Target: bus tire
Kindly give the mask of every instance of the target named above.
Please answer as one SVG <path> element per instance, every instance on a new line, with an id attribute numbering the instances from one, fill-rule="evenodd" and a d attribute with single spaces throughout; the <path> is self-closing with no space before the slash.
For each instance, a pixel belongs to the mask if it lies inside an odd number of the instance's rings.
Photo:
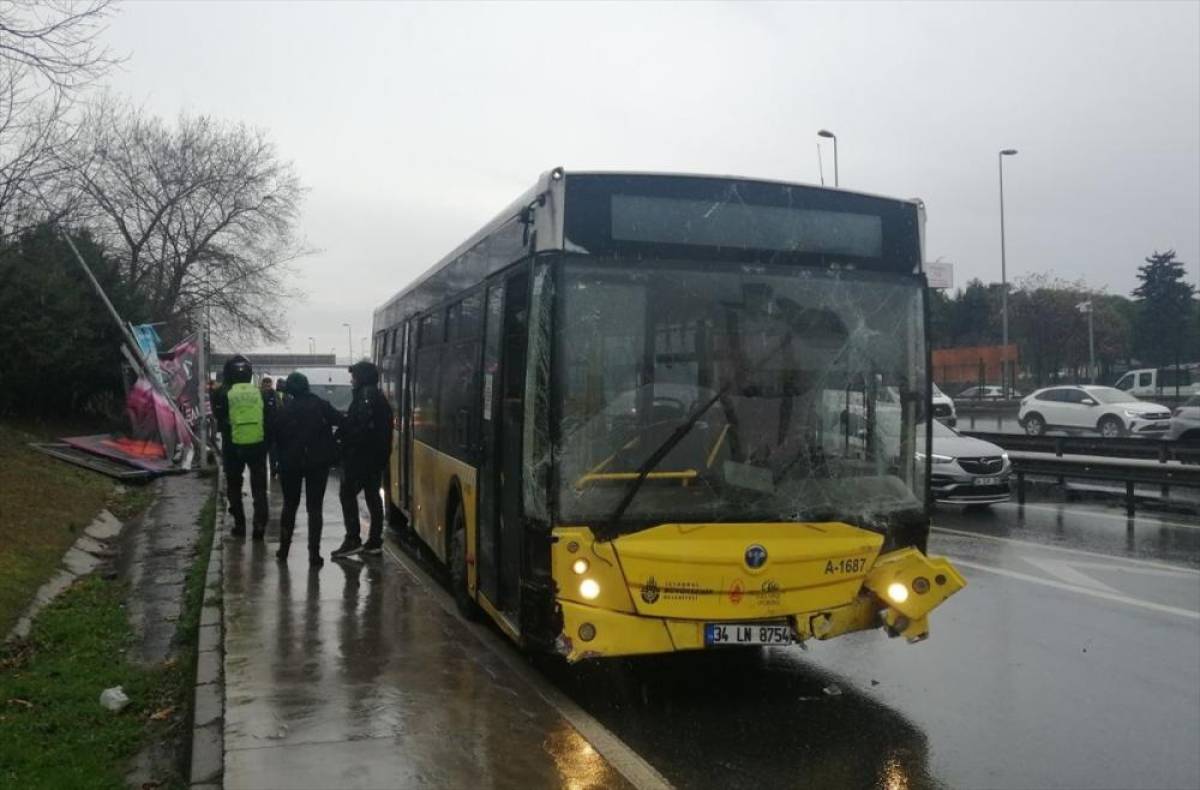
<path id="1" fill-rule="evenodd" d="M 466 530 L 465 514 L 461 499 L 457 499 L 453 507 L 450 522 L 449 550 L 448 557 L 450 586 L 452 594 L 459 612 L 466 618 L 472 620 L 477 619 L 479 610 L 468 589 Z"/>

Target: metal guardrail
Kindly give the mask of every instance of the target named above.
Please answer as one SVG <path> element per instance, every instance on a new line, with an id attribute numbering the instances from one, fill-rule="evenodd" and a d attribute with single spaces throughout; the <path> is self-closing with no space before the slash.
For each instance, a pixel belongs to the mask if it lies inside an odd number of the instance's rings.
<path id="1" fill-rule="evenodd" d="M 959 433 L 998 445 L 1004 450 L 1047 453 L 1060 457 L 1071 455 L 1080 455 L 1135 459 L 1154 459 L 1160 462 L 1179 461 L 1186 463 L 1200 463 L 1200 445 L 1165 441 L 1161 439 L 1124 437 L 1120 438 L 1109 438 L 1082 436 L 1030 436 L 1022 434 L 975 431 L 967 430 Z"/>
<path id="2" fill-rule="evenodd" d="M 1086 460 L 1051 457 L 1018 456 L 1013 458 L 1013 470 L 1016 477 L 1018 501 L 1022 506 L 1025 502 L 1025 476 L 1030 475 L 1056 477 L 1062 485 L 1067 479 L 1088 480 L 1124 483 L 1124 496 L 1127 514 L 1131 516 L 1135 513 L 1137 499 L 1136 485 L 1158 485 L 1164 498 L 1169 497 L 1170 487 L 1200 488 L 1200 466 L 1190 466 L 1179 464 L 1161 464 L 1139 460 L 1122 461 L 1106 459 Z"/>

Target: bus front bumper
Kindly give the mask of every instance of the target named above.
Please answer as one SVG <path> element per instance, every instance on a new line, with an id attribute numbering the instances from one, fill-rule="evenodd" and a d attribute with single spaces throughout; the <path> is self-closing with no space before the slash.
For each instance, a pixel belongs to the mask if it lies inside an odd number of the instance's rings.
<path id="1" fill-rule="evenodd" d="M 929 558 L 912 547 L 881 555 L 868 573 L 856 598 L 844 605 L 813 611 L 793 613 L 761 620 L 735 621 L 746 625 L 787 623 L 793 643 L 802 643 L 810 639 L 824 640 L 852 632 L 883 627 L 891 637 L 901 636 L 911 643 L 923 640 L 929 636 L 928 614 L 967 583 L 944 557 Z M 563 629 L 556 642 L 556 650 L 570 662 L 596 658 L 654 654 L 715 648 L 705 640 L 709 621 L 653 617 L 607 609 L 559 599 Z"/>

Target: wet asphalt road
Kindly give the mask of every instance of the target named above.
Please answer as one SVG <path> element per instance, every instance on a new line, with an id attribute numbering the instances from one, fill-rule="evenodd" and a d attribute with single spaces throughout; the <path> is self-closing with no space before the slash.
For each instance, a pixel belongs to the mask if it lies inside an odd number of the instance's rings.
<path id="1" fill-rule="evenodd" d="M 1008 504 L 984 513 L 939 509 L 930 549 L 957 561 L 970 586 L 933 615 L 931 640 L 912 646 L 875 632 L 765 653 L 697 654 L 544 669 L 548 677 L 680 787 L 741 787 L 1200 788 L 1200 517 L 1139 514 L 1130 533 L 1124 513 L 1100 505 L 1043 503 L 1021 508 Z"/>
<path id="2" fill-rule="evenodd" d="M 301 551 L 284 567 L 273 560 L 274 519 L 265 545 L 226 542 L 226 787 L 612 787 L 631 779 L 554 695 L 584 710 L 678 788 L 959 788 L 1200 788 L 1200 515 L 1140 511 L 1131 523 L 1120 508 L 1096 502 L 1030 502 L 1025 508 L 1005 504 L 984 512 L 939 508 L 929 550 L 953 559 L 970 585 L 933 614 L 931 640 L 912 646 L 871 631 L 801 648 L 688 654 L 567 666 L 546 657 L 527 660 L 494 629 L 465 624 L 433 580 L 393 544 L 383 558 L 330 564 L 309 573 Z M 324 549 L 336 546 L 340 531 L 331 481 Z"/>

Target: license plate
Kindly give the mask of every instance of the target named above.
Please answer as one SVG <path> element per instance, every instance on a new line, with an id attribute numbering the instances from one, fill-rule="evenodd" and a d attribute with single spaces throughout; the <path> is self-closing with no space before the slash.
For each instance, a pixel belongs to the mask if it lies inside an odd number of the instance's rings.
<path id="1" fill-rule="evenodd" d="M 999 485 L 1001 481 L 999 477 L 979 477 L 974 479 L 974 485 L 979 486 L 992 486 Z"/>
<path id="2" fill-rule="evenodd" d="M 709 623 L 705 625 L 705 646 L 736 645 L 790 645 L 792 641 L 791 629 L 786 623 L 769 622 L 765 623 Z"/>

